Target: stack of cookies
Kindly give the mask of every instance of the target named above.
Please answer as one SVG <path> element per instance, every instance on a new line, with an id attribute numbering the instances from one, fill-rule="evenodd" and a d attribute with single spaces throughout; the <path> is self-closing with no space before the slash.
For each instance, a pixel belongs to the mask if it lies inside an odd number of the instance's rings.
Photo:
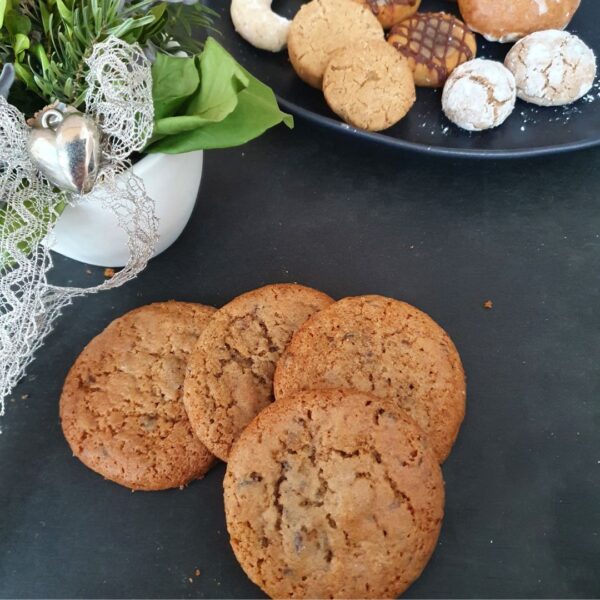
<path id="1" fill-rule="evenodd" d="M 435 547 L 443 519 L 444 487 L 440 465 L 451 451 L 465 412 L 465 378 L 460 359 L 451 339 L 431 318 L 409 304 L 379 296 L 352 297 L 336 302 L 321 292 L 299 285 L 279 284 L 243 294 L 219 310 L 187 303 L 171 302 L 142 307 L 116 320 L 88 345 L 69 372 L 61 399 L 61 415 L 64 433 L 75 455 L 99 474 L 133 489 L 154 490 L 183 486 L 207 472 L 216 456 L 228 463 L 224 484 L 225 509 L 232 548 L 247 575 L 271 597 L 396 597 L 420 575 Z"/>

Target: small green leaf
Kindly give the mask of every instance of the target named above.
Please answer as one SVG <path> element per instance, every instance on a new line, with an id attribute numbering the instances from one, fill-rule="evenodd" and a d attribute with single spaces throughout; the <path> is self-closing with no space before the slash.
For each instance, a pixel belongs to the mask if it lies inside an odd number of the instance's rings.
<path id="1" fill-rule="evenodd" d="M 23 34 L 19 33 L 15 35 L 13 46 L 13 51 L 18 58 L 19 55 L 30 47 L 30 42 L 28 37 Z"/>
<path id="2" fill-rule="evenodd" d="M 249 80 L 242 68 L 229 53 L 212 38 L 208 38 L 205 45 L 205 49 L 197 59 L 201 75 L 201 83 L 200 90 L 191 101 L 186 111 L 186 115 L 198 115 L 215 122 L 221 121 L 234 111 L 237 105 L 239 93 L 248 86 Z"/>
<path id="3" fill-rule="evenodd" d="M 31 31 L 31 22 L 28 17 L 11 10 L 5 16 L 5 22 L 6 28 L 11 35 L 15 36 L 20 33 L 21 34 L 28 35 Z"/>
<path id="4" fill-rule="evenodd" d="M 73 24 L 73 14 L 71 10 L 67 7 L 63 0 L 56 0 L 56 4 L 59 14 L 66 23 L 72 26 Z"/>
<path id="5" fill-rule="evenodd" d="M 158 53 L 152 67 L 153 89 L 153 94 L 155 117 L 158 120 L 175 114 L 178 110 L 197 90 L 200 82 L 200 78 L 193 58 L 174 57 Z"/>
<path id="6" fill-rule="evenodd" d="M 33 54 L 39 62 L 41 67 L 44 74 L 46 74 L 50 67 L 50 62 L 47 55 L 43 45 L 39 43 L 35 43 L 31 49 Z"/>
<path id="7" fill-rule="evenodd" d="M 5 15 L 7 11 L 8 6 L 7 4 L 7 0 L 0 0 L 0 28 L 2 28 L 3 27 Z"/>

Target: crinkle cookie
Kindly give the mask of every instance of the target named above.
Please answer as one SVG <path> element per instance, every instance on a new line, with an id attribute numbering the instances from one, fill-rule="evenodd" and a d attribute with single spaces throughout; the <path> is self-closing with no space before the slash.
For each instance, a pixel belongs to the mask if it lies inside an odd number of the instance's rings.
<path id="1" fill-rule="evenodd" d="M 512 74 L 502 63 L 494 61 L 481 59 L 476 59 L 465 63 L 456 68 L 448 79 L 444 87 L 442 98 L 442 107 L 445 114 L 454 124 L 468 131 L 481 131 L 496 127 L 502 124 L 513 112 L 516 100 L 516 87 L 515 80 Z"/>
<path id="2" fill-rule="evenodd" d="M 520 40 L 510 51 L 505 60 L 505 64 L 515 77 L 518 97 L 528 102 L 543 106 L 555 106 L 569 104 L 584 96 L 592 88 L 596 75 L 597 67 L 595 53 L 577 36 L 563 31 L 551 30 L 534 33 Z"/>
<path id="3" fill-rule="evenodd" d="M 184 404 L 192 426 L 199 439 L 219 458 L 226 461 L 232 444 L 250 421 L 273 400 L 272 382 L 276 364 L 296 329 L 312 315 L 334 301 L 326 295 L 308 287 L 290 284 L 274 284 L 252 291 L 237 297 L 218 311 L 201 335 L 189 361 L 184 390 Z"/>
<path id="4" fill-rule="evenodd" d="M 224 482 L 224 497 L 228 531 L 235 555 L 248 576 L 272 598 L 394 598 L 401 594 L 421 575 L 436 545 L 443 517 L 444 489 L 441 471 L 427 437 L 395 402 L 352 390 L 305 391 L 272 404 L 251 423 L 233 447 Z"/>
<path id="5" fill-rule="evenodd" d="M 390 127 L 400 121 L 412 107 L 416 100 L 415 87 L 412 72 L 407 61 L 382 39 L 346 47 L 336 52 L 327 66 L 323 82 L 323 89 L 326 100 L 332 110 L 346 122 L 358 128 L 370 131 L 379 131 Z"/>
<path id="6" fill-rule="evenodd" d="M 182 391 L 187 360 L 200 334 L 215 312 L 215 308 L 180 302 L 168 302 L 148 305 L 132 311 L 114 321 L 87 345 L 74 364 L 66 379 L 60 401 L 60 415 L 64 434 L 74 454 L 88 467 L 109 479 L 134 490 L 159 490 L 183 486 L 195 479 L 202 477 L 213 463 L 214 458 L 194 435 L 182 403 Z"/>

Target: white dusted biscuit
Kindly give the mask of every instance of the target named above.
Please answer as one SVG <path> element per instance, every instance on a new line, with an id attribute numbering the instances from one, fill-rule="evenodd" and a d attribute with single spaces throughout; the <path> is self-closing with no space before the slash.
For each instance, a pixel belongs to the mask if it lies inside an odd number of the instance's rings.
<path id="1" fill-rule="evenodd" d="M 279 52 L 286 46 L 288 34 L 291 22 L 287 19 L 278 15 L 271 10 L 272 0 L 232 0 L 231 7 L 231 16 L 235 29 L 244 39 L 257 48 L 274 52 Z"/>
<path id="2" fill-rule="evenodd" d="M 594 52 L 578 37 L 567 32 L 555 30 L 549 30 L 533 33 L 519 41 L 506 56 L 505 65 L 515 76 L 518 97 L 528 102 L 542 106 L 558 106 L 572 103 L 588 93 L 595 80 L 597 67 Z"/>

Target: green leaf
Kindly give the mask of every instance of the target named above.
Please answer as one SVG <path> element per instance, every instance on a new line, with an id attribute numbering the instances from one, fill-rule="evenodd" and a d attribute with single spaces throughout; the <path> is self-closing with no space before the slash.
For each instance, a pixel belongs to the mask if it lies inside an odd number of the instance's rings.
<path id="1" fill-rule="evenodd" d="M 26 16 L 13 11 L 9 11 L 5 16 L 5 22 L 6 28 L 11 35 L 15 36 L 20 33 L 21 34 L 28 35 L 31 31 L 31 20 Z"/>
<path id="2" fill-rule="evenodd" d="M 7 11 L 8 5 L 7 0 L 0 0 L 0 28 L 2 28 L 3 27 L 5 15 Z"/>
<path id="3" fill-rule="evenodd" d="M 178 110 L 197 90 L 200 82 L 200 78 L 193 58 L 172 57 L 159 52 L 152 67 L 153 87 L 153 97 L 156 120 L 162 119 L 167 116 L 175 114 Z"/>
<path id="4" fill-rule="evenodd" d="M 73 14 L 71 10 L 67 7 L 63 0 L 56 0 L 56 4 L 59 14 L 66 23 L 72 26 L 73 24 Z"/>
<path id="5" fill-rule="evenodd" d="M 241 145 L 261 135 L 267 130 L 283 122 L 289 128 L 293 128 L 293 118 L 280 110 L 274 94 L 271 89 L 245 71 L 249 81 L 248 87 L 239 93 L 236 109 L 226 118 L 220 122 L 208 123 L 194 130 L 164 137 L 154 143 L 148 148 L 147 152 L 160 152 L 174 154 L 203 149 L 223 148 Z"/>
<path id="6" fill-rule="evenodd" d="M 197 59 L 201 75 L 201 85 L 199 91 L 191 101 L 186 111 L 186 115 L 196 115 L 201 116 L 210 121 L 218 122 L 224 119 L 235 110 L 238 102 L 238 94 L 249 85 L 249 79 L 243 69 L 228 52 L 212 38 L 207 39 L 204 50 Z"/>
<path id="7" fill-rule="evenodd" d="M 13 51 L 18 58 L 19 55 L 30 47 L 30 42 L 28 36 L 23 34 L 19 33 L 15 35 L 13 43 Z"/>

